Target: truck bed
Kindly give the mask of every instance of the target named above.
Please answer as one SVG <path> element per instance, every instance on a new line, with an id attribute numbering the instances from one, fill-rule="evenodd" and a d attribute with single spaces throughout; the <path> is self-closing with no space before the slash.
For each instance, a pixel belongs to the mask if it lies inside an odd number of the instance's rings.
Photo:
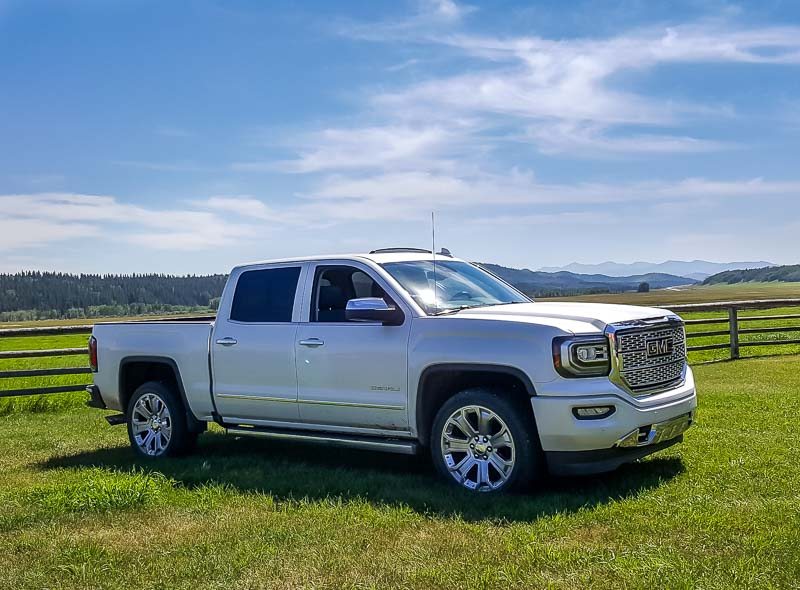
<path id="1" fill-rule="evenodd" d="M 214 324 L 213 320 L 161 320 L 99 323 L 95 325 L 92 334 L 98 341 L 98 371 L 95 375 L 94 383 L 100 390 L 103 400 L 109 408 L 124 411 L 125 398 L 120 391 L 125 372 L 121 369 L 137 362 L 163 359 L 172 365 L 178 373 L 190 411 L 200 420 L 210 420 L 213 412 L 209 363 L 209 344 Z"/>

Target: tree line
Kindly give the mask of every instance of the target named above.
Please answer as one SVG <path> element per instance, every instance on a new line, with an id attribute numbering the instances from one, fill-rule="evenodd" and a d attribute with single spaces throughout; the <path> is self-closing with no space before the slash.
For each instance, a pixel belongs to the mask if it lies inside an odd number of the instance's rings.
<path id="1" fill-rule="evenodd" d="M 782 265 L 755 269 L 749 269 L 725 271 L 711 276 L 704 280 L 702 284 L 732 284 L 744 282 L 800 282 L 800 265 Z"/>
<path id="2" fill-rule="evenodd" d="M 34 271 L 25 271 L 13 274 L 0 274 L 0 321 L 10 321 L 63 318 L 98 317 L 104 316 L 203 311 L 215 309 L 222 292 L 227 276 L 222 274 L 203 276 L 173 276 L 161 274 L 124 274 L 120 275 L 74 274 Z"/>

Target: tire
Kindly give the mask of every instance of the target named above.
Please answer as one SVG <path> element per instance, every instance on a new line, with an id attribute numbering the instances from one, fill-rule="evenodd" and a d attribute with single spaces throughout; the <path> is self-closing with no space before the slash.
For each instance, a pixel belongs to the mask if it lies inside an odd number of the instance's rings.
<path id="1" fill-rule="evenodd" d="M 154 459 L 166 456 L 177 456 L 185 453 L 192 448 L 197 438 L 197 434 L 188 431 L 185 408 L 177 394 L 164 384 L 157 382 L 147 382 L 137 388 L 129 401 L 127 412 L 127 428 L 131 446 L 138 455 L 150 459 Z"/>
<path id="2" fill-rule="evenodd" d="M 539 472 L 542 462 L 537 430 L 530 409 L 508 395 L 485 388 L 476 388 L 462 391 L 446 401 L 436 415 L 431 435 L 430 446 L 433 463 L 441 476 L 454 485 L 475 492 L 487 492 L 494 493 L 527 487 Z"/>

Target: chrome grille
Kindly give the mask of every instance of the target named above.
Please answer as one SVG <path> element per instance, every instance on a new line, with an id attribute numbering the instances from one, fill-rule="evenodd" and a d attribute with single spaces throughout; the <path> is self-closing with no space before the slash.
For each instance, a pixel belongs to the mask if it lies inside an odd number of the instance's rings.
<path id="1" fill-rule="evenodd" d="M 657 324 L 649 327 L 627 330 L 621 326 L 616 331 L 616 351 L 620 375 L 623 382 L 633 393 L 642 395 L 660 389 L 665 389 L 683 380 L 686 363 L 686 349 L 685 334 L 683 324 L 675 323 Z M 662 356 L 649 356 L 647 350 L 647 341 L 672 339 L 672 351 Z"/>

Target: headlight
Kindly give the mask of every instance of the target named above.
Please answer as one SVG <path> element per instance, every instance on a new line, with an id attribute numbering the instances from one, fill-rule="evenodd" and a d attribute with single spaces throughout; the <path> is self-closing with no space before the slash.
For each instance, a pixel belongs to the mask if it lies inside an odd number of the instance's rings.
<path id="1" fill-rule="evenodd" d="M 605 336 L 572 336 L 555 338 L 553 342 L 553 359 L 556 370 L 563 376 L 571 378 L 578 377 L 593 377 L 609 375 L 610 369 L 609 341 Z"/>

